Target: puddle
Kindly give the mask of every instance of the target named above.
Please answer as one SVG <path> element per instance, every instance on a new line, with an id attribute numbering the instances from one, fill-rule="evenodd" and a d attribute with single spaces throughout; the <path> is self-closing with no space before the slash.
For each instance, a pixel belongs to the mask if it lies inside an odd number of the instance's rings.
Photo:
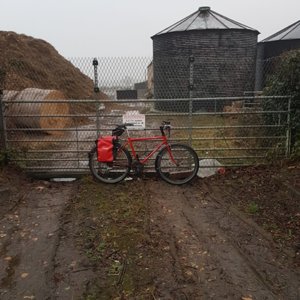
<path id="1" fill-rule="evenodd" d="M 72 182 L 78 179 L 76 178 L 53 178 L 49 181 L 56 182 Z"/>
<path id="2" fill-rule="evenodd" d="M 127 177 L 123 180 L 126 181 L 132 181 L 134 179 L 131 177 Z"/>

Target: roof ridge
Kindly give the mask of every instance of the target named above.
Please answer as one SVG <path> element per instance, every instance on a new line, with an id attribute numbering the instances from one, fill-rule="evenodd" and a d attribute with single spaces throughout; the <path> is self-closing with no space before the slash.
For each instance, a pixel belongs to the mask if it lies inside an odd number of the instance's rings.
<path id="1" fill-rule="evenodd" d="M 281 40 L 294 30 L 299 26 L 300 26 L 300 20 L 297 21 L 286 27 L 273 34 L 266 38 L 261 41 L 262 42 L 266 42 L 270 41 L 277 36 L 278 36 L 286 31 L 289 31 L 285 34 L 279 39 L 277 40 Z"/>
<path id="2" fill-rule="evenodd" d="M 220 17 L 224 18 L 225 20 L 230 21 L 230 22 L 235 24 L 245 29 L 256 31 L 257 31 L 257 30 L 250 27 L 241 23 L 231 19 L 218 13 L 214 11 L 212 11 L 212 12 Z"/>
<path id="3" fill-rule="evenodd" d="M 238 22 L 224 16 L 210 9 L 210 7 L 200 7 L 197 11 L 191 14 L 168 27 L 162 30 L 153 36 L 155 36 L 172 32 L 182 32 L 192 30 L 198 30 L 217 29 L 221 30 L 226 29 L 230 29 L 249 30 L 258 32 L 257 30 Z M 195 24 L 195 26 L 191 25 Z"/>
<path id="4" fill-rule="evenodd" d="M 196 16 L 187 27 L 186 30 L 187 31 L 189 27 L 193 24 L 195 20 L 199 17 L 200 13 L 200 12 L 194 14 L 196 15 Z"/>
<path id="5" fill-rule="evenodd" d="M 193 16 L 195 14 L 197 14 L 197 12 L 195 12 L 182 19 L 167 27 L 156 34 L 157 35 L 158 35 L 166 31 L 167 32 L 169 32 L 169 29 L 179 25 L 181 24 L 189 18 Z"/>

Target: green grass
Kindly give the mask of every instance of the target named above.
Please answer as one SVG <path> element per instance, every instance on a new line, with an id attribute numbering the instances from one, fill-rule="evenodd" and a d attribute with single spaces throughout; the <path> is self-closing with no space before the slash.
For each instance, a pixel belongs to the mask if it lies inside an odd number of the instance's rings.
<path id="1" fill-rule="evenodd" d="M 247 137 L 249 136 L 258 137 L 264 134 L 260 128 L 224 128 L 224 126 L 239 126 L 255 124 L 261 124 L 261 117 L 256 116 L 252 118 L 246 115 L 238 116 L 212 115 L 195 115 L 190 118 L 187 116 L 172 116 L 170 120 L 172 125 L 175 127 L 186 127 L 187 129 L 173 129 L 171 137 L 173 141 L 185 139 L 183 141 L 188 143 L 190 135 L 192 139 L 192 147 L 197 150 L 198 155 L 202 158 L 215 157 L 226 157 L 217 159 L 224 165 L 237 163 L 242 164 L 254 164 L 262 160 L 255 158 L 229 158 L 232 157 L 242 157 L 259 155 L 260 156 L 266 156 L 266 152 L 261 150 L 257 151 L 254 151 L 249 148 L 254 148 L 261 147 L 261 139 L 253 139 L 249 140 L 233 138 L 236 137 Z M 146 121 L 152 124 L 159 124 L 161 117 L 157 116 L 151 116 Z M 219 128 L 203 128 L 213 126 L 218 127 Z M 191 125 L 193 127 L 192 131 L 188 129 Z M 237 148 L 246 148 L 244 149 L 237 150 Z M 207 137 L 211 140 L 206 140 Z"/>
<path id="2" fill-rule="evenodd" d="M 247 208 L 248 213 L 252 214 L 256 214 L 259 210 L 259 207 L 257 203 L 253 202 L 249 203 L 249 204 Z"/>
<path id="3" fill-rule="evenodd" d="M 144 299 L 153 289 L 153 275 L 149 264 L 153 259 L 153 251 L 156 251 L 151 245 L 151 240 L 149 236 L 148 229 L 150 220 L 147 203 L 143 194 L 143 188 L 139 182 L 127 182 L 116 185 L 106 185 L 94 182 L 90 177 L 86 177 L 82 181 L 78 195 L 74 202 L 72 212 L 73 216 L 78 222 L 78 245 L 98 271 L 97 280 L 91 283 L 85 294 L 85 299 L 122 299 L 120 297 Z"/>

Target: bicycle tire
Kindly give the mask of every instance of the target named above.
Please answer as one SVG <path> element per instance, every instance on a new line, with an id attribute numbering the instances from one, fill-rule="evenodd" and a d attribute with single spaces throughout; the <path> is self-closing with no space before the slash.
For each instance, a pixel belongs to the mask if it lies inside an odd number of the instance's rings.
<path id="1" fill-rule="evenodd" d="M 192 180 L 197 174 L 199 167 L 199 159 L 197 154 L 190 146 L 183 144 L 170 144 L 169 146 L 172 152 L 176 165 L 172 161 L 169 154 L 168 150 L 168 146 L 164 147 L 158 154 L 156 158 L 155 165 L 156 171 L 162 179 L 171 184 L 178 185 L 186 184 Z"/>
<path id="2" fill-rule="evenodd" d="M 128 150 L 124 148 L 119 148 L 113 162 L 104 163 L 102 162 L 98 162 L 97 157 L 97 147 L 94 147 L 89 154 L 89 167 L 92 174 L 95 179 L 102 182 L 112 184 L 117 183 L 123 180 L 129 174 L 131 167 L 132 158 Z"/>

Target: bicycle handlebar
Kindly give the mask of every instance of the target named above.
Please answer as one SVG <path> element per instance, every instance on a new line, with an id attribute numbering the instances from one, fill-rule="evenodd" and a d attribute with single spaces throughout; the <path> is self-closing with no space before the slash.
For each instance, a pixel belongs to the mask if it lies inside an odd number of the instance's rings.
<path id="1" fill-rule="evenodd" d="M 169 121 L 163 121 L 161 126 L 159 128 L 161 132 L 162 135 L 165 136 L 165 131 L 167 131 L 168 135 L 168 137 L 170 137 L 171 127 L 171 125 Z M 115 134 L 118 130 L 125 130 L 130 126 L 134 126 L 134 124 L 132 123 L 123 123 L 125 124 L 117 125 L 117 127 L 112 131 L 114 132 L 115 130 Z"/>
<path id="2" fill-rule="evenodd" d="M 133 123 L 122 123 L 124 124 L 116 125 L 116 128 L 124 129 L 128 129 L 126 128 L 130 126 L 134 126 L 134 124 Z"/>
<path id="3" fill-rule="evenodd" d="M 122 124 L 126 127 L 129 126 L 134 126 L 136 124 L 130 123 L 126 123 Z"/>

